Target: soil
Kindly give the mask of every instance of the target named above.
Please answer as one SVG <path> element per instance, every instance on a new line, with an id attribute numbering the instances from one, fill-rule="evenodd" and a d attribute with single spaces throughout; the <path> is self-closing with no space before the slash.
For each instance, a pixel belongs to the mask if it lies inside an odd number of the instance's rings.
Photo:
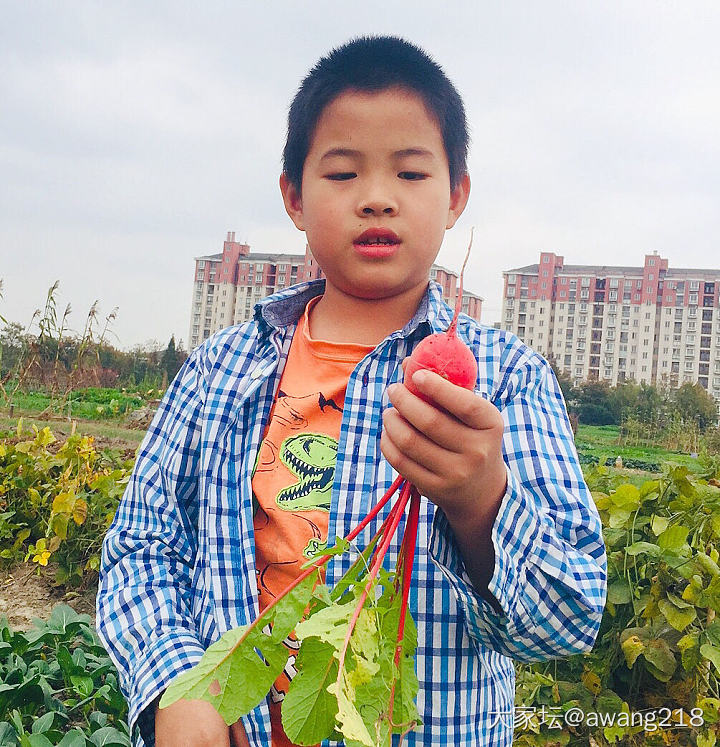
<path id="1" fill-rule="evenodd" d="M 0 617 L 6 616 L 12 630 L 27 630 L 34 627 L 33 618 L 47 620 L 53 607 L 60 603 L 66 604 L 80 614 L 89 614 L 94 625 L 96 588 L 70 590 L 65 587 L 55 587 L 53 583 L 54 573 L 50 565 L 46 568 L 41 568 L 38 576 L 38 567 L 20 563 L 9 569 L 0 571 Z"/>

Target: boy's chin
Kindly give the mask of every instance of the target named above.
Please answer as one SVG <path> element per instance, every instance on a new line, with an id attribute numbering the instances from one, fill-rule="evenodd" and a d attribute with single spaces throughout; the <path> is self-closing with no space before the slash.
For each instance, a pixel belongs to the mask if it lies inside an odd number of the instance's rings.
<path id="1" fill-rule="evenodd" d="M 338 285 L 337 289 L 345 295 L 366 301 L 385 301 L 395 298 L 406 296 L 410 293 L 424 291 L 430 278 L 418 283 L 395 283 L 383 282 L 380 278 L 369 279 L 355 283 Z"/>

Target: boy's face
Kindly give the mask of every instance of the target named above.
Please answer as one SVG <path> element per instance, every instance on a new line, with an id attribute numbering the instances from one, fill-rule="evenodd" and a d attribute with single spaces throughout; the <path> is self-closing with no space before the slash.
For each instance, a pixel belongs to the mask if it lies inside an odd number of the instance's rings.
<path id="1" fill-rule="evenodd" d="M 295 225 L 306 233 L 311 252 L 327 277 L 327 285 L 346 295 L 366 299 L 384 299 L 426 288 L 430 268 L 437 255 L 446 229 L 452 227 L 466 205 L 470 187 L 467 175 L 455 190 L 450 190 L 449 167 L 440 129 L 427 112 L 421 97 L 404 89 L 393 88 L 378 92 L 346 91 L 328 105 L 318 122 L 304 166 L 301 194 L 282 175 L 280 182 L 286 208 Z"/>

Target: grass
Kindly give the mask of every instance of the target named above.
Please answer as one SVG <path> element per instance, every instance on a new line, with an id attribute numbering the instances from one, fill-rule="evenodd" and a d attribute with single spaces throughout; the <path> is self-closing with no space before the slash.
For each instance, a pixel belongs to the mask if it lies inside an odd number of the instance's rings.
<path id="1" fill-rule="evenodd" d="M 124 417 L 126 413 L 143 406 L 145 400 L 138 394 L 129 394 L 116 389 L 87 388 L 74 391 L 69 402 L 65 406 L 61 413 L 56 406 L 51 409 L 53 414 L 98 421 Z M 35 391 L 29 392 L 22 392 L 18 391 L 12 396 L 12 401 L 16 409 L 26 412 L 44 412 L 51 404 L 51 398 L 47 393 Z"/>
<path id="2" fill-rule="evenodd" d="M 672 462 L 683 465 L 694 471 L 699 469 L 698 460 L 686 453 L 672 452 L 660 446 L 626 446 L 618 444 L 619 432 L 619 426 L 598 426 L 580 425 L 576 438 L 576 446 L 578 451 L 591 456 L 604 457 L 610 462 L 619 456 L 624 460 L 635 459 L 651 462 Z"/>
<path id="3" fill-rule="evenodd" d="M 129 429 L 117 423 L 82 420 L 77 420 L 76 432 L 92 436 L 97 440 L 116 442 L 119 447 L 137 448 L 144 437 L 146 429 Z M 16 431 L 18 419 L 23 417 L 23 429 L 28 430 L 33 424 L 39 429 L 48 426 L 58 439 L 66 437 L 71 434 L 72 424 L 65 419 L 51 418 L 38 418 L 36 413 L 17 410 L 12 418 L 5 412 L 0 414 L 0 432 Z"/>

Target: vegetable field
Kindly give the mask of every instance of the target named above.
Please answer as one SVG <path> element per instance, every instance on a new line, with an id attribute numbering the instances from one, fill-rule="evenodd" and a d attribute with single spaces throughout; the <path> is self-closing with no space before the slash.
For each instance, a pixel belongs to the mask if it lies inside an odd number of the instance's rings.
<path id="1" fill-rule="evenodd" d="M 617 745 L 715 745 L 720 728 L 720 574 L 720 455 L 697 457 L 657 454 L 658 471 L 629 470 L 588 463 L 584 469 L 603 521 L 609 567 L 608 602 L 597 641 L 592 653 L 540 664 L 517 666 L 516 745 L 567 745 L 571 747 Z M 136 443 L 127 443 L 124 449 L 101 448 L 91 436 L 75 432 L 61 436 L 49 428 L 16 423 L 0 435 L 0 564 L 4 570 L 22 568 L 62 590 L 80 593 L 95 588 L 101 541 L 130 474 Z M 44 746 L 49 745 L 129 745 L 125 706 L 112 664 L 97 640 L 89 615 L 79 615 L 66 605 L 58 605 L 32 628 L 19 629 L 0 620 L 0 745 Z M 590 442 L 604 436 L 579 430 L 577 449 L 608 448 L 613 464 L 617 445 Z M 563 717 L 572 712 L 586 714 L 583 723 L 567 724 Z M 631 716 L 656 715 L 641 721 Z"/>

